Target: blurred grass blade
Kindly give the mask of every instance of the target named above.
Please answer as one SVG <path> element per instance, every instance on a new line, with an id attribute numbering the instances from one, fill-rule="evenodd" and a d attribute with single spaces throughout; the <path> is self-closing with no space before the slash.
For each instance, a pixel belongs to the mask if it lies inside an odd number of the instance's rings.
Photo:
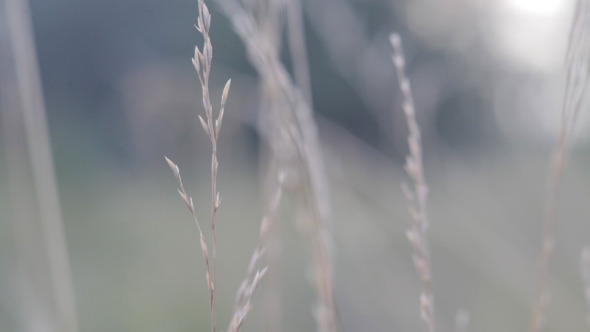
<path id="1" fill-rule="evenodd" d="M 56 307 L 57 330 L 61 332 L 78 332 L 78 322 L 73 282 L 67 248 L 63 219 L 56 180 L 42 90 L 40 75 L 34 42 L 33 30 L 28 2 L 24 0 L 6 0 L 6 6 L 11 44 L 16 66 L 16 75 L 18 86 L 18 91 L 25 123 L 25 129 L 35 185 L 37 198 L 49 263 L 53 294 Z"/>

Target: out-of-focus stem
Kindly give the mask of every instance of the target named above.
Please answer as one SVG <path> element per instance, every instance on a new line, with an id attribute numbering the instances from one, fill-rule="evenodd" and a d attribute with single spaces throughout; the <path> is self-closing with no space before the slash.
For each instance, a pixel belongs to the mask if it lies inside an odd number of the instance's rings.
<path id="1" fill-rule="evenodd" d="M 288 35 L 289 47 L 294 68 L 294 75 L 295 81 L 307 103 L 311 107 L 313 104 L 311 83 L 305 36 L 305 31 L 301 0 L 289 0 L 287 9 L 288 27 Z"/>
<path id="2" fill-rule="evenodd" d="M 296 160 L 292 165 L 296 166 L 302 177 L 301 184 L 304 188 L 304 201 L 310 211 L 308 224 L 312 230 L 308 234 L 312 245 L 314 264 L 314 279 L 318 295 L 318 309 L 315 314 L 318 325 L 318 331 L 335 332 L 338 328 L 334 295 L 329 237 L 325 225 L 331 218 L 331 204 L 328 185 L 318 133 L 312 109 L 298 87 L 294 84 L 278 56 L 278 52 L 268 45 L 274 45 L 263 36 L 258 22 L 247 12 L 239 2 L 232 0 L 218 0 L 222 9 L 233 25 L 234 29 L 245 45 L 250 62 L 255 68 L 263 81 L 272 88 L 281 107 L 276 113 L 277 123 L 271 124 L 282 129 L 281 133 L 288 144 L 289 148 L 293 148 Z"/>
<path id="3" fill-rule="evenodd" d="M 43 290 L 33 277 L 40 274 L 39 264 L 45 259 L 41 245 L 38 240 L 35 225 L 35 209 L 31 209 L 29 203 L 34 201 L 34 192 L 28 175 L 29 171 L 23 125 L 23 120 L 18 108 L 18 99 L 14 79 L 12 73 L 12 63 L 11 58 L 8 54 L 10 49 L 0 49 L 0 102 L 0 121 L 2 125 L 0 130 L 5 161 L 5 169 L 8 176 L 10 199 L 10 219 L 14 236 L 15 256 L 20 299 L 20 313 L 26 313 L 22 320 L 26 329 L 30 331 L 36 331 L 40 329 L 51 330 L 50 315 L 50 308 L 43 304 Z M 6 43 L 7 36 L 0 32 L 0 44 Z"/>
<path id="4" fill-rule="evenodd" d="M 26 134 L 40 214 L 48 256 L 53 295 L 56 307 L 57 319 L 57 330 L 61 332 L 78 332 L 78 324 L 74 288 L 67 248 L 66 240 L 53 161 L 40 76 L 34 41 L 32 25 L 29 7 L 26 0 L 6 0 L 8 16 L 9 30 L 16 68 L 18 91 L 24 118 Z"/>
<path id="5" fill-rule="evenodd" d="M 536 295 L 532 306 L 529 332 L 539 332 L 543 330 L 547 307 L 549 303 L 549 271 L 555 248 L 555 231 L 557 219 L 557 202 L 559 194 L 559 189 L 574 127 L 581 109 L 587 85 L 590 50 L 590 44 L 588 40 L 590 29 L 590 0 L 578 0 L 575 10 L 569 37 L 566 59 L 566 77 L 559 134 L 553 151 L 548 182 L 548 187 L 543 218 L 543 234 L 536 278 Z"/>
<path id="6" fill-rule="evenodd" d="M 413 220 L 412 226 L 406 233 L 408 238 L 414 249 L 413 259 L 415 267 L 421 282 L 420 313 L 425 332 L 435 332 L 434 303 L 434 294 L 433 290 L 430 258 L 429 241 L 427 235 L 428 223 L 427 211 L 428 187 L 425 179 L 422 152 L 421 133 L 416 118 L 416 111 L 410 82 L 405 72 L 405 60 L 401 40 L 398 34 L 391 34 L 390 39 L 393 49 L 392 59 L 396 69 L 398 81 L 403 98 L 403 108 L 406 116 L 409 132 L 408 136 L 409 154 L 406 159 L 405 170 L 411 178 L 414 185 L 412 190 L 407 186 L 402 187 L 408 199 L 410 212 Z"/>

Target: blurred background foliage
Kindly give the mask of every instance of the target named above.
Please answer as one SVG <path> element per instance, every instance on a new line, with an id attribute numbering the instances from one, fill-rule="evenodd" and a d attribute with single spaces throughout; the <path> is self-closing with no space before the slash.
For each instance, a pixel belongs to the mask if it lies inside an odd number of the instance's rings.
<path id="1" fill-rule="evenodd" d="M 457 310 L 468 309 L 471 317 L 470 331 L 514 331 L 526 329 L 533 294 L 536 258 L 540 244 L 542 210 L 550 151 L 557 130 L 563 87 L 563 62 L 573 0 L 304 0 L 305 25 L 313 91 L 313 102 L 333 192 L 336 294 L 344 331 L 418 331 L 418 285 L 404 233 L 410 221 L 400 183 L 407 180 L 403 172 L 407 131 L 391 59 L 388 35 L 395 30 L 403 39 L 420 122 L 424 136 L 426 175 L 431 191 L 430 211 L 434 283 L 440 331 L 452 331 Z M 82 331 L 204 331 L 208 329 L 208 301 L 197 231 L 175 192 L 175 182 L 162 156 L 168 155 L 178 163 L 203 219 L 208 214 L 209 146 L 195 115 L 202 112 L 199 82 L 190 62 L 194 45 L 201 42 L 193 25 L 197 18 L 197 1 L 111 0 L 96 1 L 30 0 L 32 17 L 77 298 Z M 215 101 L 228 77 L 233 80 L 219 147 L 221 206 L 218 223 L 220 326 L 225 326 L 231 312 L 233 298 L 254 247 L 262 212 L 264 167 L 260 167 L 257 122 L 260 92 L 255 71 L 248 63 L 243 45 L 211 0 L 214 59 L 211 87 Z M 577 265 L 582 246 L 590 243 L 587 115 L 581 114 L 571 160 L 566 169 L 559 210 L 557 251 L 551 281 L 553 298 L 548 323 L 551 331 L 585 331 L 586 309 Z M 15 205 L 25 206 L 26 219 L 38 220 L 31 182 L 20 189 L 28 201 L 17 203 L 10 196 L 6 154 L 0 154 L 0 331 L 44 331 L 51 316 L 51 299 L 40 229 L 34 222 L 29 236 L 28 294 L 23 296 L 16 267 L 16 241 L 12 224 Z M 276 267 L 283 295 L 281 322 L 284 331 L 310 331 L 315 328 L 310 308 L 315 294 L 307 281 L 306 248 L 287 199 L 280 218 L 282 256 Z M 1 112 L 17 111 L 5 7 L 0 5 L 0 46 Z M 264 281 L 244 330 L 261 330 L 265 324 Z M 35 312 L 22 311 L 24 296 L 34 299 Z M 292 67 L 285 41 L 282 54 L 287 69 Z M 20 176 L 30 179 L 30 169 L 22 167 Z M 24 152 L 24 136 L 14 138 Z"/>

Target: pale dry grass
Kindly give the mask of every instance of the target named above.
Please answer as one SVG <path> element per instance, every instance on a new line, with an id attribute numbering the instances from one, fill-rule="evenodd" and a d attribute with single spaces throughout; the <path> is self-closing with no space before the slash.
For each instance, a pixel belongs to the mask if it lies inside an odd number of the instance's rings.
<path id="1" fill-rule="evenodd" d="M 313 281 L 318 296 L 318 300 L 314 312 L 319 331 L 339 331 L 334 291 L 331 242 L 327 227 L 331 218 L 331 204 L 327 178 L 316 125 L 311 107 L 306 98 L 311 98 L 311 90 L 306 97 L 293 82 L 279 57 L 278 42 L 263 29 L 269 25 L 265 22 L 276 22 L 276 18 L 267 16 L 257 20 L 255 15 L 247 10 L 241 3 L 231 0 L 219 0 L 222 9 L 232 24 L 234 30 L 245 45 L 249 60 L 259 75 L 271 105 L 269 118 L 271 119 L 268 138 L 273 150 L 273 159 L 291 171 L 296 178 L 302 209 L 302 223 L 311 246 L 313 267 Z M 295 27 L 298 31 L 292 31 L 291 43 L 295 45 L 302 42 L 302 33 L 297 27 L 298 13 L 294 13 L 291 26 Z M 302 72 L 306 70 L 304 62 L 298 61 L 298 68 L 301 84 L 306 84 L 307 77 Z M 274 1 L 270 0 L 267 5 L 272 8 Z M 281 28 L 275 23 L 275 27 Z"/>
<path id="2" fill-rule="evenodd" d="M 294 77 L 296 84 L 301 91 L 308 105 L 313 105 L 312 91 L 310 74 L 306 43 L 304 24 L 303 11 L 301 0 L 289 0 L 287 8 L 288 38 L 290 55 L 293 60 L 294 73 Z"/>
<path id="3" fill-rule="evenodd" d="M 311 249 L 314 268 L 313 280 L 318 296 L 316 315 L 318 330 L 331 332 L 339 330 L 333 280 L 331 243 L 328 223 L 331 217 L 331 206 L 327 178 L 312 106 L 312 92 L 300 0 L 286 2 L 269 0 L 267 10 L 257 16 L 243 3 L 232 0 L 219 0 L 239 36 L 246 46 L 249 58 L 261 78 L 264 91 L 263 100 L 269 113 L 269 145 L 274 144 L 271 177 L 275 176 L 274 170 L 288 167 L 296 190 L 303 210 L 301 214 Z M 587 79 L 590 48 L 587 41 L 589 1 L 579 0 L 574 17 L 567 55 L 567 76 L 560 131 L 552 160 L 544 219 L 545 223 L 537 279 L 537 292 L 531 315 L 531 332 L 542 331 L 549 301 L 549 270 L 554 251 L 558 190 L 575 125 L 580 112 Z M 409 152 L 405 167 L 413 186 L 402 186 L 408 202 L 412 219 L 412 226 L 406 233 L 413 250 L 413 262 L 420 281 L 420 318 L 426 332 L 445 329 L 443 320 L 435 325 L 435 307 L 428 234 L 428 186 L 425 178 L 421 136 L 410 82 L 405 72 L 405 61 L 400 37 L 392 34 L 393 60 L 403 100 L 403 108 L 409 129 L 408 140 Z M 196 27 L 204 39 L 202 48 L 196 47 L 192 61 L 200 82 L 205 116 L 199 116 L 199 121 L 211 144 L 211 195 L 210 218 L 211 237 L 206 236 L 197 217 L 198 209 L 183 184 L 178 165 L 165 158 L 179 185 L 179 194 L 189 210 L 199 231 L 201 253 L 204 258 L 209 299 L 211 332 L 218 332 L 216 316 L 217 299 L 217 244 L 216 221 L 221 202 L 217 184 L 219 166 L 218 142 L 231 82 L 227 82 L 222 92 L 220 112 L 214 113 L 210 95 L 209 79 L 213 56 L 213 48 L 210 38 L 211 16 L 204 0 L 198 0 L 199 15 Z M 66 332 L 75 331 L 77 327 L 71 280 L 62 229 L 55 224 L 62 220 L 49 147 L 42 144 L 31 147 L 31 158 L 42 170 L 34 169 L 40 197 L 42 215 L 53 220 L 52 229 L 59 232 L 50 234 L 49 255 L 57 265 L 58 272 L 53 271 L 55 293 L 58 311 L 58 320 Z M 269 269 L 262 261 L 269 256 L 266 249 L 274 234 L 272 230 L 283 193 L 284 176 L 280 176 L 276 189 L 269 198 L 268 211 L 260 226 L 258 242 L 249 262 L 245 277 L 237 291 L 228 331 L 239 332 L 252 306 L 252 298 Z M 290 76 L 280 59 L 283 11 L 287 14 L 289 44 L 293 61 L 294 80 Z M 581 276 L 585 289 L 586 300 L 590 309 L 590 249 L 584 248 L 580 260 Z M 39 140 L 48 142 L 44 114 L 29 116 L 35 137 L 30 137 L 31 145 L 39 144 Z M 28 110 L 43 108 L 40 92 L 22 83 L 21 99 Z M 455 331 L 467 331 L 470 318 L 468 312 L 460 310 L 455 317 Z M 32 76 L 20 78 L 38 85 L 38 72 Z M 34 49 L 19 54 L 27 61 Z M 359 75 L 347 75 L 353 81 Z M 43 202 L 52 191 L 54 196 Z M 21 69 L 29 70 L 21 62 Z M 502 239 L 494 239 L 497 246 Z"/>
<path id="4" fill-rule="evenodd" d="M 321 41 L 322 45 L 326 50 L 332 67 L 347 83 L 358 94 L 370 115 L 377 120 L 378 132 L 382 146 L 390 146 L 395 138 L 391 129 L 391 99 L 387 89 L 395 83 L 392 75 L 375 75 L 376 71 L 380 72 L 390 65 L 390 58 L 388 53 L 384 52 L 374 35 L 370 31 L 358 12 L 354 2 L 347 0 L 301 0 L 310 27 Z"/>
<path id="5" fill-rule="evenodd" d="M 12 78 L 7 75 L 0 75 L 0 128 L 6 165 L 4 169 L 8 176 L 8 188 L 10 200 L 10 219 L 14 241 L 16 267 L 19 290 L 21 295 L 21 310 L 27 313 L 25 324 L 29 330 L 39 331 L 50 330 L 53 324 L 51 309 L 42 305 L 44 288 L 34 281 L 34 276 L 47 274 L 41 266 L 46 260 L 43 241 L 37 236 L 36 225 L 36 210 L 31 208 L 31 204 L 35 199 L 34 191 L 31 185 L 22 117 L 20 113 L 16 87 Z M 9 53 L 9 49 L 0 50 L 0 72 L 10 72 L 8 61 L 1 61 L 10 57 L 4 53 Z M 6 37 L 0 34 L 0 39 Z"/>
<path id="6" fill-rule="evenodd" d="M 224 115 L 224 111 L 231 83 L 229 79 L 224 88 L 221 99 L 221 106 L 216 119 L 214 115 L 209 92 L 209 80 L 213 55 L 213 48 L 209 34 L 211 23 L 211 15 L 208 8 L 203 0 L 198 0 L 198 17 L 196 28 L 204 38 L 202 50 L 196 45 L 192 62 L 201 84 L 203 105 L 205 110 L 205 119 L 199 115 L 200 122 L 211 143 L 212 150 L 211 157 L 211 217 L 210 225 L 213 239 L 211 243 L 212 252 L 210 257 L 207 244 L 197 217 L 192 197 L 188 195 L 183 186 L 178 166 L 166 157 L 166 160 L 173 172 L 180 186 L 179 193 L 189 209 L 198 228 L 200 236 L 201 250 L 205 260 L 206 270 L 206 277 L 210 298 L 210 308 L 211 332 L 217 332 L 216 317 L 216 257 L 217 247 L 216 224 L 216 215 L 221 203 L 221 198 L 217 188 L 217 177 L 219 165 L 217 154 L 217 145 Z"/>
<path id="7" fill-rule="evenodd" d="M 410 82 L 405 73 L 405 60 L 400 36 L 396 34 L 391 34 L 390 39 L 393 50 L 392 59 L 396 69 L 399 85 L 403 98 L 403 109 L 406 116 L 409 131 L 408 138 L 409 154 L 406 159 L 405 169 L 412 180 L 414 185 L 411 190 L 406 184 L 402 186 L 409 203 L 409 208 L 413 221 L 412 227 L 407 231 L 406 235 L 414 250 L 413 261 L 421 283 L 420 308 L 420 315 L 425 331 L 430 332 L 435 332 L 434 301 L 434 293 L 432 287 L 432 280 L 430 258 L 429 243 L 427 235 L 429 224 L 427 213 L 428 188 L 424 174 L 422 155 L 421 134 L 416 118 L 415 106 Z"/>
<path id="8" fill-rule="evenodd" d="M 566 73 L 565 90 L 563 99 L 560 128 L 552 158 L 550 168 L 543 220 L 543 235 L 536 279 L 536 292 L 531 312 L 529 332 L 540 332 L 544 329 L 546 312 L 550 301 L 550 291 L 548 285 L 550 265 L 555 251 L 555 231 L 557 219 L 557 204 L 559 193 L 559 189 L 569 147 L 579 113 L 582 107 L 584 94 L 587 86 L 588 70 L 588 60 L 590 56 L 590 44 L 588 40 L 590 29 L 590 0 L 578 0 L 574 13 L 574 17 L 571 27 L 566 56 Z"/>
<path id="9" fill-rule="evenodd" d="M 51 327 L 61 332 L 77 332 L 79 327 L 75 291 L 71 269 L 59 192 L 58 188 L 46 115 L 46 110 L 29 6 L 27 1 L 9 0 L 5 2 L 9 13 L 8 23 L 11 47 L 15 64 L 16 79 L 18 87 L 18 95 L 24 123 L 27 146 L 36 194 L 36 207 L 31 202 L 27 202 L 29 209 L 38 209 L 43 232 L 43 238 L 49 269 L 49 278 L 51 282 L 51 291 L 55 308 L 55 326 Z"/>
<path id="10" fill-rule="evenodd" d="M 210 255 L 208 244 L 198 219 L 195 205 L 192 198 L 187 192 L 184 187 L 178 166 L 168 158 L 165 158 L 179 185 L 178 191 L 182 199 L 187 206 L 199 231 L 201 251 L 205 261 L 206 273 L 206 278 L 210 299 L 210 310 L 211 332 L 217 332 L 216 311 L 216 253 L 217 249 L 216 222 L 216 215 L 221 203 L 221 198 L 217 188 L 217 178 L 219 166 L 217 154 L 217 146 L 225 110 L 225 106 L 232 80 L 228 80 L 222 92 L 220 109 L 216 118 L 214 116 L 209 91 L 209 80 L 213 54 L 213 49 L 209 35 L 211 23 L 211 15 L 203 0 L 198 1 L 199 14 L 196 27 L 203 37 L 204 43 L 202 52 L 196 45 L 192 62 L 201 84 L 203 104 L 205 111 L 205 119 L 199 115 L 199 120 L 203 129 L 210 141 L 212 149 L 211 160 L 211 229 L 212 239 L 210 243 L 212 250 Z M 259 268 L 260 261 L 264 254 L 265 246 L 276 217 L 276 213 L 281 200 L 284 175 L 280 175 L 277 190 L 270 205 L 268 214 L 263 218 L 260 228 L 258 244 L 252 255 L 245 278 L 237 291 L 233 314 L 227 331 L 238 332 L 251 308 L 251 299 L 267 271 L 268 267 Z"/>
<path id="11" fill-rule="evenodd" d="M 267 243 L 271 235 L 276 218 L 277 211 L 282 198 L 284 174 L 279 174 L 278 185 L 271 202 L 267 214 L 262 220 L 260 227 L 258 244 L 253 253 L 248 267 L 246 277 L 238 289 L 232 317 L 229 327 L 229 332 L 238 332 L 246 316 L 251 308 L 251 300 L 253 295 L 257 288 L 260 281 L 268 271 L 268 266 L 263 268 L 259 268 L 261 259 L 265 252 Z"/>

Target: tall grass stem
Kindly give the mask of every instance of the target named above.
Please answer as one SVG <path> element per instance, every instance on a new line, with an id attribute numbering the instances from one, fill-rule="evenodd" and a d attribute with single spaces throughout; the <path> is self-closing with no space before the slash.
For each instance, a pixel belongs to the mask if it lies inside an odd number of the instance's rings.
<path id="1" fill-rule="evenodd" d="M 37 198 L 49 263 L 52 288 L 56 309 L 57 330 L 61 332 L 77 332 L 79 329 L 74 287 L 66 241 L 63 218 L 53 160 L 39 68 L 38 63 L 30 11 L 27 0 L 6 0 L 8 16 L 9 31 L 16 65 L 16 74 L 19 94 L 25 125 L 25 129 Z"/>

